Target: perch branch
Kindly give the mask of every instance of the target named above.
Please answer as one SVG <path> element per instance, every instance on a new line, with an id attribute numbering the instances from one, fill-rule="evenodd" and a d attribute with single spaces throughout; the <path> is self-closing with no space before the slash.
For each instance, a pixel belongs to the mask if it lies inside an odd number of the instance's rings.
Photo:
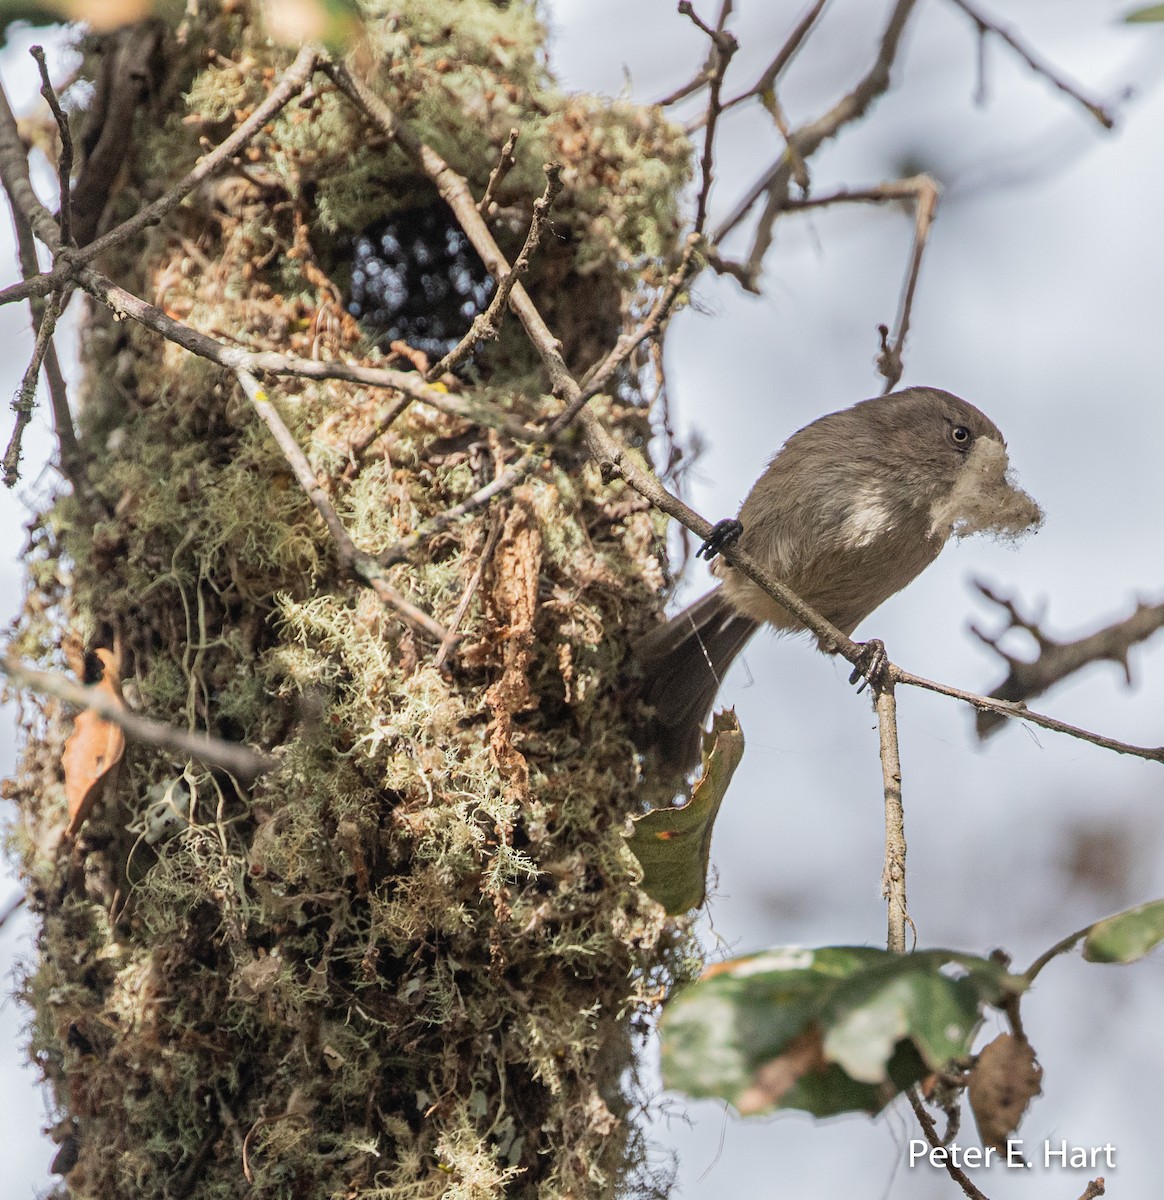
<path id="1" fill-rule="evenodd" d="M 247 785 L 278 766 L 278 758 L 242 744 L 230 742 L 205 734 L 194 734 L 162 722 L 147 718 L 126 708 L 104 690 L 75 683 L 56 673 L 30 668 L 9 655 L 3 662 L 3 671 L 17 685 L 93 712 L 103 719 L 119 726 L 130 740 L 161 750 L 189 757 L 223 770 Z"/>
<path id="2" fill-rule="evenodd" d="M 1004 660 L 1009 669 L 1006 679 L 989 694 L 992 698 L 1015 703 L 1041 696 L 1056 684 L 1092 662 L 1111 661 L 1122 667 L 1127 683 L 1132 683 L 1128 652 L 1132 646 L 1148 639 L 1164 626 L 1164 603 L 1153 605 L 1139 604 L 1130 616 L 1075 641 L 1058 642 L 1045 635 L 1036 623 L 1023 616 L 1014 602 L 997 594 L 985 584 L 977 581 L 976 588 L 989 600 L 1007 612 L 1009 625 L 1000 633 L 991 637 L 972 625 L 972 632 Z M 1038 646 L 1038 656 L 1032 661 L 1021 660 L 1004 650 L 999 644 L 1004 634 L 1015 628 L 1028 632 Z M 977 718 L 978 737 L 985 738 L 1002 723 L 1003 717 L 991 711 L 980 711 Z"/>
<path id="3" fill-rule="evenodd" d="M 908 911 L 906 888 L 906 847 L 902 793 L 902 776 L 899 750 L 894 686 L 891 681 L 877 689 L 875 703 L 879 725 L 880 757 L 882 766 L 885 818 L 885 857 L 882 886 L 888 909 L 887 949 L 897 953 L 906 953 L 906 926 L 912 924 Z"/>
<path id="4" fill-rule="evenodd" d="M 891 663 L 887 669 L 894 682 L 930 691 L 960 700 L 981 711 L 997 713 L 1000 717 L 1016 719 L 1093 744 L 1101 748 L 1151 761 L 1164 763 L 1164 746 L 1146 747 L 1122 742 L 1027 709 L 1025 705 L 996 699 L 933 681 L 904 670 Z"/>

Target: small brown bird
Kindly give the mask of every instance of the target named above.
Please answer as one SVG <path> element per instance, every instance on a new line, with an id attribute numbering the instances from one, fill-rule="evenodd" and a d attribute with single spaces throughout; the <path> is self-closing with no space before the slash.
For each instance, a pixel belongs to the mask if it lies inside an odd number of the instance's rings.
<path id="1" fill-rule="evenodd" d="M 1040 507 L 1012 482 L 1005 442 L 997 426 L 978 409 L 945 390 L 915 387 L 866 401 L 814 421 L 789 438 L 752 489 L 739 511 L 739 545 L 846 635 L 885 600 L 903 588 L 936 558 L 948 539 L 986 532 L 1013 538 L 1042 524 Z M 784 632 L 804 627 L 753 582 L 719 558 L 711 568 L 723 583 L 641 640 L 635 654 L 646 676 L 642 694 L 655 710 L 649 739 L 660 747 L 664 760 L 687 772 L 699 762 L 700 733 L 726 670 L 754 632 L 765 622 Z"/>

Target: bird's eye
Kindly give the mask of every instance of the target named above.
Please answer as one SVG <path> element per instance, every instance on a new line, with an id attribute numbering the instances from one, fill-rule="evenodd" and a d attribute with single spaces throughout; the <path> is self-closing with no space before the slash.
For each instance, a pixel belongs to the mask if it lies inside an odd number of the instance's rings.
<path id="1" fill-rule="evenodd" d="M 951 431 L 951 437 L 956 446 L 961 447 L 968 445 L 971 440 L 971 432 L 966 426 L 955 426 Z"/>

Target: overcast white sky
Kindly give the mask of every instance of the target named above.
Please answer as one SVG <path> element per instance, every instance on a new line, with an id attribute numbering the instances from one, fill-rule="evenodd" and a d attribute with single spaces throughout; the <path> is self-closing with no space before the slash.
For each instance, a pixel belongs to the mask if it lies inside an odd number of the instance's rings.
<path id="1" fill-rule="evenodd" d="M 1103 134 L 1080 109 L 993 44 L 988 55 L 989 104 L 974 107 L 974 29 L 952 3 L 922 0 L 895 75 L 896 90 L 812 162 L 815 189 L 893 178 L 905 161 L 929 168 L 946 186 L 920 285 L 903 381 L 950 388 L 984 409 L 1003 428 L 1022 481 L 1047 510 L 1046 528 L 1016 551 L 975 540 L 948 549 L 934 567 L 857 631 L 884 639 L 894 660 L 924 675 L 988 691 L 1001 672 L 966 627 L 997 620 L 968 585 L 981 577 L 1044 613 L 1049 633 L 1075 637 L 1164 594 L 1164 228 L 1164 28 L 1119 26 L 1123 6 L 1095 0 L 1016 0 L 995 6 L 1038 52 L 1104 100 L 1134 86 L 1115 134 Z M 1126 759 L 1041 731 L 1014 727 L 979 746 L 968 711 L 941 697 L 899 693 L 911 908 L 923 946 L 1010 950 L 1020 966 L 1080 924 L 1164 893 L 1164 789 L 1160 766 Z M 758 637 L 728 681 L 722 700 L 737 707 L 749 746 L 717 828 L 712 858 L 719 875 L 706 926 L 708 943 L 736 953 L 775 944 L 882 943 L 880 773 L 869 701 L 846 686 L 847 671 L 797 641 Z M 902 212 L 852 209 L 781 222 L 759 299 L 708 275 L 671 331 L 668 378 L 680 429 L 699 431 L 709 445 L 692 482 L 691 502 L 710 519 L 731 514 L 780 442 L 809 419 L 880 391 L 873 365 L 877 324 L 892 321 L 913 222 Z M 1161 959 L 1125 969 L 1064 960 L 1046 969 L 1023 1011 L 1045 1069 L 1045 1095 L 1029 1112 L 1022 1136 L 1117 1146 L 1117 1169 L 1106 1171 L 1110 1195 L 1145 1196 L 1158 1192 Z M 957 1196 L 946 1176 L 901 1165 L 913 1125 L 896 1109 L 875 1122 L 854 1118 L 820 1124 L 795 1116 L 741 1122 L 713 1103 L 671 1101 L 658 1138 L 678 1154 L 679 1194 L 687 1200 L 844 1196 L 849 1200 Z M 554 0 L 552 59 L 566 87 L 650 99 L 691 77 L 706 49 L 669 0 Z M 1134 743 L 1164 742 L 1164 635 L 1133 653 L 1133 689 L 1114 666 L 1094 666 L 1038 703 L 1042 710 Z M 887 4 L 834 0 L 780 94 L 793 124 L 816 115 L 868 65 Z M 9 1195 L 31 1195 L 45 1186 L 52 1150 L 37 1134 L 45 1118 L 32 1080 L 9 1049 L 0 1104 Z M 721 215 L 776 151 L 767 119 L 744 115 L 724 126 L 713 202 Z M 733 26 L 742 43 L 729 90 L 751 83 L 802 10 L 786 0 L 738 0 Z M 1038 1170 L 975 1176 L 992 1200 L 1069 1200 L 1082 1190 L 1086 1174 Z M 7 612 L 19 603 L 20 500 L 43 489 L 44 438 L 31 448 L 25 484 L 0 513 Z M 27 355 L 27 313 L 2 309 L 7 394 L 13 393 Z M 29 950 L 29 922 L 17 918 L 0 933 L 0 958 L 6 966 Z M 29 69 L 0 60 L 11 95 L 28 95 Z M 22 1017 L 10 1001 L 1 1009 L 3 1046 L 13 1047 Z M 691 593 L 708 582 L 701 566 Z"/>

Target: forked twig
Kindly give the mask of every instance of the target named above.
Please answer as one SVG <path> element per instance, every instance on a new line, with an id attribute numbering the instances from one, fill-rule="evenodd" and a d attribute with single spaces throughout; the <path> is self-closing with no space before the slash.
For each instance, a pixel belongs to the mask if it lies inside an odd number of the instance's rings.
<path id="1" fill-rule="evenodd" d="M 1105 129 L 1113 129 L 1116 119 L 1109 109 L 1085 96 L 1080 88 L 1033 54 L 1021 41 L 1004 26 L 986 16 L 969 0 L 950 0 L 954 5 L 962 10 L 976 25 L 981 39 L 991 33 L 1009 46 L 1025 63 L 1032 71 L 1044 77 L 1057 89 L 1078 103 Z"/>

